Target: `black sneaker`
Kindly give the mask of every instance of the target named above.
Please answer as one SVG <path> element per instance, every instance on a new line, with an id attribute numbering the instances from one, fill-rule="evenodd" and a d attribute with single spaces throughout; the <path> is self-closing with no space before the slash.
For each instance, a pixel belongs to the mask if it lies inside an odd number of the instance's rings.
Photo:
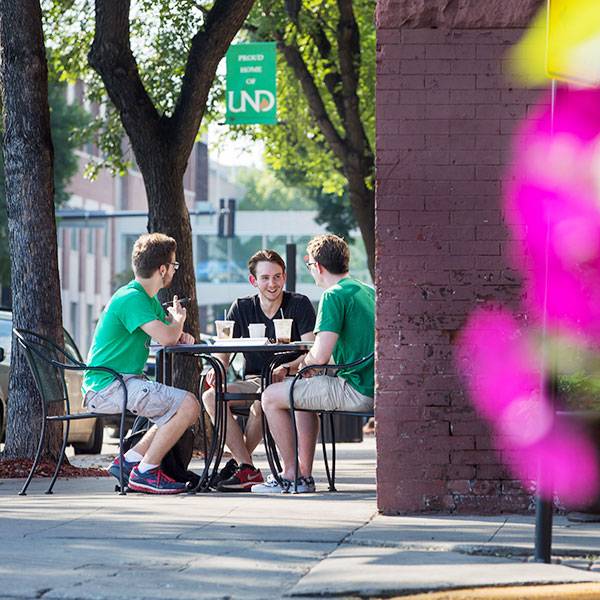
<path id="1" fill-rule="evenodd" d="M 238 469 L 238 465 L 237 461 L 232 457 L 219 472 L 215 475 L 213 477 L 211 481 L 210 487 L 216 489 L 220 483 L 232 477 Z"/>
<path id="2" fill-rule="evenodd" d="M 223 481 L 218 485 L 217 490 L 221 492 L 250 492 L 253 485 L 259 484 L 264 481 L 260 470 L 251 465 L 241 463 L 233 476 L 228 479 Z"/>

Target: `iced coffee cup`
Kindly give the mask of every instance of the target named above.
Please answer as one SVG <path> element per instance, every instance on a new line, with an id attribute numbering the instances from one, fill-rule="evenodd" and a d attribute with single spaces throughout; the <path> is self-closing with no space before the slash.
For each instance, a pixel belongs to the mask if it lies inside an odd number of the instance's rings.
<path id="1" fill-rule="evenodd" d="M 264 323 L 252 323 L 248 325 L 249 331 L 249 338 L 264 338 L 265 336 L 266 327 Z"/>
<path id="2" fill-rule="evenodd" d="M 291 342 L 291 335 L 292 329 L 293 319 L 274 319 L 273 322 L 275 327 L 275 331 L 276 341 L 279 343 L 286 344 Z"/>
<path id="3" fill-rule="evenodd" d="M 217 336 L 218 339 L 233 339 L 234 321 L 226 320 L 215 320 L 215 324 Z"/>

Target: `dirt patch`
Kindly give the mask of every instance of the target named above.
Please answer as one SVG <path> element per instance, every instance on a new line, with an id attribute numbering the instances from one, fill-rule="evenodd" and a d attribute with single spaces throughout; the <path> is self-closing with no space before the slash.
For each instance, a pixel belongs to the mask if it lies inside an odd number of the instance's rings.
<path id="1" fill-rule="evenodd" d="M 33 461 L 26 459 L 5 459 L 0 461 L 0 479 L 7 478 L 23 478 L 27 477 Z M 70 464 L 66 463 L 61 466 L 59 477 L 69 477 L 73 478 L 86 477 L 106 477 L 110 476 L 105 469 L 76 467 Z M 56 463 L 49 460 L 42 460 L 38 466 L 35 473 L 35 477 L 51 477 L 56 467 Z"/>

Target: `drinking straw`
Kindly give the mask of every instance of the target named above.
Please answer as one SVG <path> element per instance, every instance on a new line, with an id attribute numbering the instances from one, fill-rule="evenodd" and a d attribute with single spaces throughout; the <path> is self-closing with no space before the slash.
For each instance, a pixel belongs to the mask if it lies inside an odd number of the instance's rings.
<path id="1" fill-rule="evenodd" d="M 223 320 L 227 320 L 227 312 L 225 308 L 223 311 L 223 315 L 224 314 Z"/>
<path id="2" fill-rule="evenodd" d="M 283 319 L 284 319 L 284 315 L 282 307 L 280 307 L 281 317 Z"/>

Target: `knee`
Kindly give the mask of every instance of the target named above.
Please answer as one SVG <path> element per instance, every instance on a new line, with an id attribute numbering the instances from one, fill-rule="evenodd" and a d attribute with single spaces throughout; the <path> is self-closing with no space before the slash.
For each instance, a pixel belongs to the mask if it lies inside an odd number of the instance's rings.
<path id="1" fill-rule="evenodd" d="M 214 413 L 215 399 L 215 392 L 213 388 L 209 388 L 202 396 L 202 401 L 208 412 L 212 414 Z"/>
<path id="2" fill-rule="evenodd" d="M 264 390 L 261 397 L 261 406 L 263 411 L 268 414 L 277 408 L 278 395 L 276 392 L 275 387 L 271 385 Z"/>
<path id="3" fill-rule="evenodd" d="M 200 406 L 198 401 L 196 397 L 192 394 L 188 393 L 185 398 L 181 406 L 181 408 L 189 418 L 191 423 L 195 422 L 200 416 Z"/>

